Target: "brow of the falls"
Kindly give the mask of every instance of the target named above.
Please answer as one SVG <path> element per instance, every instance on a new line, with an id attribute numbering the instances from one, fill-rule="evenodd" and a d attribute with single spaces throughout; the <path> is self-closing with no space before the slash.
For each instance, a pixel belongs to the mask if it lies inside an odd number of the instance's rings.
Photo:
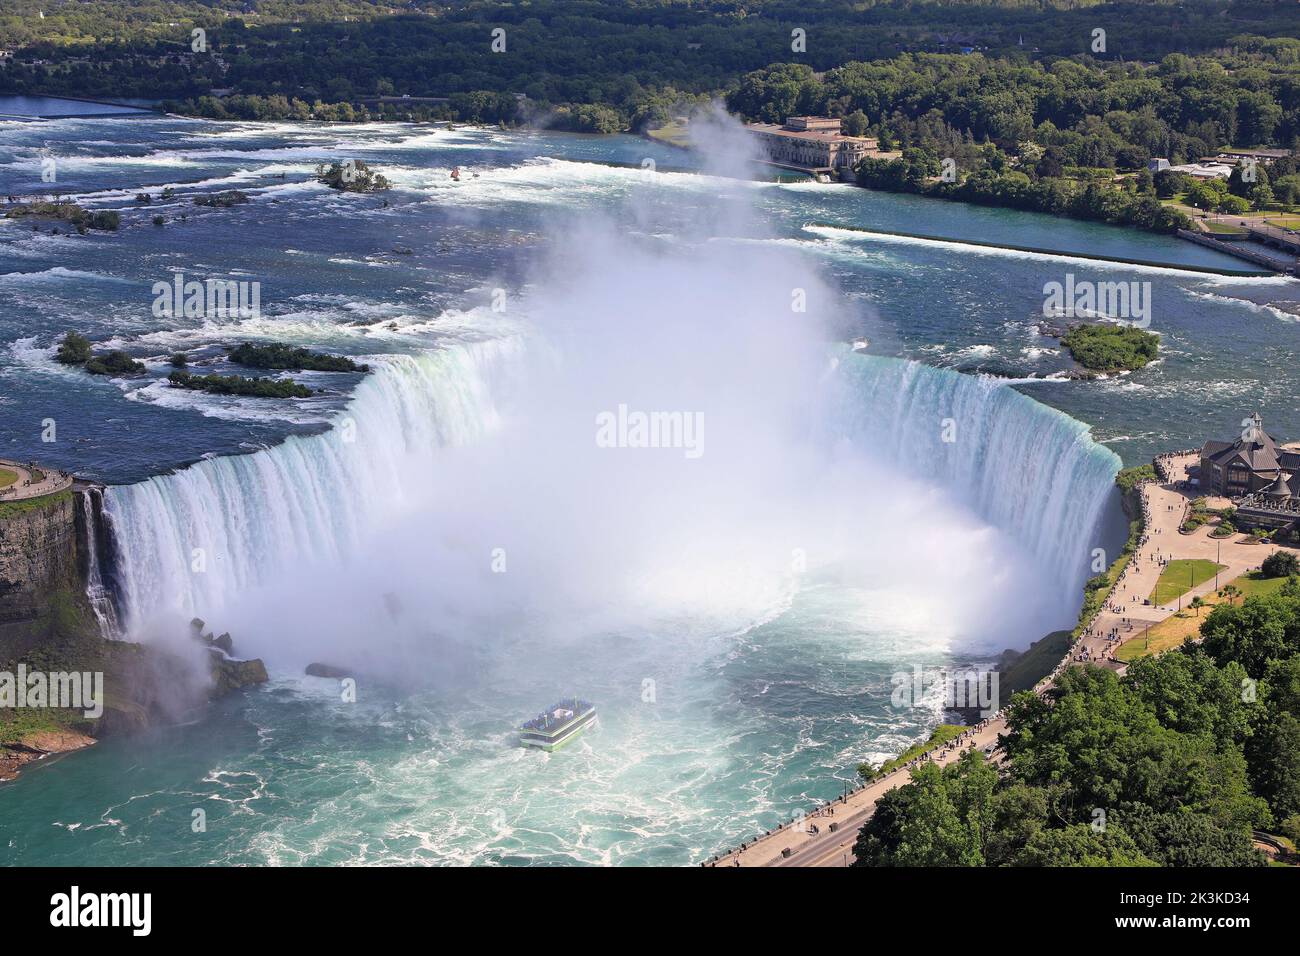
<path id="1" fill-rule="evenodd" d="M 162 608 L 202 615 L 218 610 L 246 588 L 271 584 L 287 569 L 342 561 L 376 520 L 395 509 L 436 468 L 445 447 L 477 441 L 499 418 L 492 381 L 503 365 L 526 360 L 521 342 L 503 339 L 388 360 L 360 386 L 346 412 L 327 433 L 292 437 L 276 446 L 248 454 L 208 459 L 173 473 L 110 489 L 105 496 L 120 567 L 115 568 L 128 630 Z M 851 354 L 840 360 L 825 430 L 898 467 L 901 472 L 938 485 L 985 520 L 1013 536 L 1048 569 L 1065 602 L 1085 579 L 1119 459 L 1092 439 L 1087 426 L 1024 395 L 1004 383 L 902 360 Z"/>

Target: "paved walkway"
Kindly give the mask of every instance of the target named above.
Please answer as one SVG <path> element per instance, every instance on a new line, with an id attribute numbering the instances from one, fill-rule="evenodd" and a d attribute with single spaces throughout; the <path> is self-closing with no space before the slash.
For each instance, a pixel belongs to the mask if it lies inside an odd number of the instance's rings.
<path id="1" fill-rule="evenodd" d="M 31 464 L 21 464 L 0 458 L 0 470 L 14 471 L 18 476 L 14 482 L 0 489 L 0 502 L 10 502 L 34 498 L 60 491 L 72 487 L 74 477 L 68 473 L 51 469 L 41 469 Z"/>
<path id="2" fill-rule="evenodd" d="M 1188 467 L 1198 459 L 1193 453 L 1164 459 L 1167 480 L 1148 482 L 1139 489 L 1145 520 L 1141 544 L 1120 575 L 1106 605 L 1071 650 L 1069 657 L 1034 689 L 1041 695 L 1069 663 L 1089 661 L 1123 671 L 1126 667 L 1110 658 L 1118 644 L 1176 613 L 1179 601 L 1163 605 L 1146 604 L 1163 568 L 1163 562 L 1172 559 L 1201 558 L 1227 565 L 1218 578 L 1221 585 L 1258 567 L 1277 545 L 1247 543 L 1247 537 L 1239 534 L 1227 539 L 1211 539 L 1208 525 L 1187 536 L 1179 532 L 1198 490 L 1185 486 Z M 802 820 L 786 825 L 706 864 L 712 866 L 848 866 L 854 859 L 852 850 L 860 828 L 870 818 L 881 795 L 910 781 L 912 768 L 928 759 L 943 767 L 971 748 L 996 748 L 998 736 L 1007 729 L 1001 712 L 972 729 L 951 745 L 921 756 L 896 771 L 810 813 Z M 1181 596 L 1182 604 L 1216 590 L 1214 577 Z"/>
<path id="3" fill-rule="evenodd" d="M 710 866 L 749 867 L 776 866 L 846 866 L 853 861 L 852 849 L 860 829 L 874 811 L 877 800 L 885 793 L 910 781 L 911 769 L 929 758 L 941 767 L 951 763 L 973 747 L 981 749 L 996 746 L 998 735 L 1006 730 L 1004 718 L 995 717 L 968 731 L 962 738 L 930 755 L 922 755 L 883 778 L 852 792 L 845 798 L 838 798 L 828 806 L 810 812 L 803 820 L 788 824 L 770 835 L 758 838 L 742 849 L 738 848 L 709 863 Z M 788 848 L 791 852 L 789 858 L 782 855 Z"/>
<path id="4" fill-rule="evenodd" d="M 1140 635 L 1145 629 L 1170 617 L 1194 597 L 1203 597 L 1217 589 L 1214 577 L 1183 594 L 1180 599 L 1163 605 L 1146 605 L 1167 560 L 1204 559 L 1227 566 L 1218 576 L 1218 586 L 1259 567 L 1277 545 L 1251 543 L 1248 535 L 1238 534 L 1226 539 L 1210 538 L 1211 525 L 1204 525 L 1190 536 L 1179 533 L 1194 498 L 1201 496 L 1196 488 L 1184 488 L 1188 466 L 1196 461 L 1195 455 L 1166 459 L 1169 481 L 1145 483 L 1140 490 L 1146 520 L 1144 535 L 1138 550 L 1121 575 L 1106 604 L 1076 647 L 1074 659 L 1103 663 L 1122 671 L 1124 667 L 1110 658 L 1121 642 Z"/>

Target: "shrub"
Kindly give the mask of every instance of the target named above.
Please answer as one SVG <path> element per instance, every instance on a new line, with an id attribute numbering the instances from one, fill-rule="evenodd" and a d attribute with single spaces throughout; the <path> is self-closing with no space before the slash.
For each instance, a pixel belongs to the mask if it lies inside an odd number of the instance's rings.
<path id="1" fill-rule="evenodd" d="M 119 350 L 113 350 L 101 356 L 96 356 L 87 361 L 84 366 L 87 372 L 98 375 L 110 375 L 114 376 L 143 374 L 147 369 L 143 364 L 131 358 L 126 352 Z"/>
<path id="2" fill-rule="evenodd" d="M 107 231 L 114 231 L 118 229 L 120 222 L 120 215 L 114 211 L 97 211 L 89 214 L 83 224 L 88 228 Z"/>
<path id="3" fill-rule="evenodd" d="M 1269 555 L 1263 562 L 1261 566 L 1261 573 L 1266 578 L 1289 577 L 1300 573 L 1300 561 L 1294 552 L 1279 550 Z"/>
<path id="4" fill-rule="evenodd" d="M 66 365 L 83 365 L 93 357 L 91 344 L 88 339 L 76 332 L 67 332 L 55 355 L 57 361 Z"/>
<path id="5" fill-rule="evenodd" d="M 1123 493 L 1129 493 L 1142 483 L 1156 479 L 1156 474 L 1153 465 L 1150 463 L 1123 469 L 1116 475 L 1116 483 Z"/>
<path id="6" fill-rule="evenodd" d="M 198 376 L 182 371 L 171 372 L 168 379 L 172 386 L 222 395 L 281 398 L 304 398 L 312 396 L 311 389 L 292 380 L 281 380 L 265 378 L 250 378 L 239 376 L 225 376 L 214 374 Z"/>
<path id="7" fill-rule="evenodd" d="M 12 203 L 6 206 L 4 214 L 6 218 L 17 218 L 29 216 L 44 219 L 64 220 L 75 228 L 78 233 L 85 233 L 88 228 L 106 230 L 117 230 L 120 220 L 119 214 L 112 211 L 103 211 L 91 212 L 71 202 L 65 201 L 37 201 L 29 203 Z"/>
<path id="8" fill-rule="evenodd" d="M 246 342 L 229 351 L 229 357 L 232 362 L 249 367 L 276 370 L 302 370 L 340 372 L 368 372 L 370 366 L 359 364 L 347 357 L 331 355 L 281 343 L 261 345 Z"/>
<path id="9" fill-rule="evenodd" d="M 193 200 L 194 205 L 209 207 L 226 208 L 250 202 L 250 198 L 244 193 L 238 190 L 231 190 L 212 194 L 196 196 Z"/>
<path id="10" fill-rule="evenodd" d="M 356 160 L 345 164 L 334 162 L 327 167 L 320 163 L 316 168 L 317 181 L 334 189 L 352 192 L 375 192 L 389 189 L 391 185 L 386 177 L 370 168 L 364 161 Z"/>
<path id="11" fill-rule="evenodd" d="M 1071 327 L 1061 341 L 1076 361 L 1090 370 L 1106 372 L 1133 370 L 1142 368 L 1157 357 L 1159 337 L 1154 334 L 1132 326 L 1104 324 L 1078 324 Z"/>

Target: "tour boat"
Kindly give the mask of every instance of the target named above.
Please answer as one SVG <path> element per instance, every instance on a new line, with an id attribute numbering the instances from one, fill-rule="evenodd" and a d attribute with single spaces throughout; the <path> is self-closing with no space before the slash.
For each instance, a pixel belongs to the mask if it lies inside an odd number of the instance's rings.
<path id="1" fill-rule="evenodd" d="M 570 742 L 595 723 L 596 713 L 594 704 L 577 698 L 570 698 L 561 700 L 536 717 L 522 724 L 519 729 L 519 739 L 522 746 L 539 748 L 548 752 L 554 751 Z"/>

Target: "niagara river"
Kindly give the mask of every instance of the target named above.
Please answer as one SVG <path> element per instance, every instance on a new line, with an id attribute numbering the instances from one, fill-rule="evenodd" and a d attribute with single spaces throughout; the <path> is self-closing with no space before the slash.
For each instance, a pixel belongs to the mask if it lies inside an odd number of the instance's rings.
<path id="1" fill-rule="evenodd" d="M 405 124 L 223 123 L 151 117 L 0 122 L 4 193 L 41 193 L 40 157 L 58 152 L 58 188 L 87 209 L 119 212 L 118 231 L 81 235 L 0 219 L 0 430 L 9 460 L 39 460 L 101 483 L 112 559 L 95 586 L 113 593 L 119 638 L 167 644 L 197 616 L 267 663 L 270 681 L 139 735 L 112 737 L 0 786 L 0 857 L 18 864 L 693 864 L 852 785 L 858 763 L 884 761 L 926 737 L 945 715 L 939 696 L 904 709 L 891 705 L 892 676 L 920 667 L 982 667 L 1076 621 L 1086 578 L 1119 554 L 1126 532 L 1113 479 L 1120 468 L 1237 428 L 1251 399 L 1280 434 L 1300 434 L 1294 394 L 1300 282 L 1218 275 L 1241 264 L 1168 236 L 746 172 L 729 137 L 689 154 L 648 140 Z M 1043 319 L 1043 273 L 1148 283 L 1162 358 L 1142 371 L 1082 381 Z M 171 355 L 226 372 L 226 351 L 242 342 L 290 344 L 356 358 L 369 372 L 296 372 L 314 391 L 304 400 L 218 395 L 168 386 Z M 177 275 L 259 282 L 257 315 L 157 315 L 150 288 Z M 594 441 L 598 418 L 621 408 L 699 416 L 694 451 Z M 517 747 L 515 727 L 551 701 L 575 694 L 598 704 L 599 727 L 554 755 Z M 91 376 L 55 360 L 60 338 L 73 329 L 146 365 L 142 376 Z M 316 164 L 362 159 L 393 182 L 382 196 L 335 192 L 316 180 Z M 303 669 L 318 660 L 356 672 L 355 699 Z M 193 202 L 232 189 L 251 200 L 225 209 Z M 892 236 L 920 223 L 941 242 Z M 1170 266 L 1092 262 L 1090 253 Z"/>

